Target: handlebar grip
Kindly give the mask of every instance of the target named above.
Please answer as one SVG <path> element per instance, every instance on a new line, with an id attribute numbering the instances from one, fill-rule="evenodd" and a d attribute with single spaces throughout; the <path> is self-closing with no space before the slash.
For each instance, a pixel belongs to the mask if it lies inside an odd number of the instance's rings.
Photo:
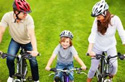
<path id="1" fill-rule="evenodd" d="M 89 56 L 89 53 L 86 53 L 86 56 Z"/>
<path id="2" fill-rule="evenodd" d="M 50 71 L 57 72 L 56 68 L 51 68 Z"/>

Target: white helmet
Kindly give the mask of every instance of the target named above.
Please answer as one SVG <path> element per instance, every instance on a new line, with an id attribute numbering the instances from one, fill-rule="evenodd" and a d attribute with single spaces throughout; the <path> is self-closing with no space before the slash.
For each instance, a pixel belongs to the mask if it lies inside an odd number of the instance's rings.
<path id="1" fill-rule="evenodd" d="M 60 38 L 65 37 L 69 37 L 71 40 L 73 38 L 73 34 L 69 31 L 67 30 L 65 30 L 61 32 L 60 37 Z"/>
<path id="2" fill-rule="evenodd" d="M 96 16 L 101 15 L 106 16 L 106 12 L 105 11 L 109 9 L 109 7 L 107 3 L 106 4 L 105 0 L 100 0 L 102 1 L 97 2 L 93 7 L 91 16 L 96 17 Z"/>

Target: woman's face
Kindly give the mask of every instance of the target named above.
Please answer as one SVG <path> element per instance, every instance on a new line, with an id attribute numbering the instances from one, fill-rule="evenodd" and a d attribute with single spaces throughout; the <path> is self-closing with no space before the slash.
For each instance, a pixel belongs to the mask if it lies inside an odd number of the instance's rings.
<path id="1" fill-rule="evenodd" d="M 97 21 L 98 19 L 101 23 L 102 22 L 104 21 L 104 16 L 103 15 L 99 15 L 98 17 L 97 15 Z"/>
<path id="2" fill-rule="evenodd" d="M 70 38 L 66 38 L 65 41 L 62 41 L 61 44 L 64 49 L 67 49 L 70 45 Z"/>

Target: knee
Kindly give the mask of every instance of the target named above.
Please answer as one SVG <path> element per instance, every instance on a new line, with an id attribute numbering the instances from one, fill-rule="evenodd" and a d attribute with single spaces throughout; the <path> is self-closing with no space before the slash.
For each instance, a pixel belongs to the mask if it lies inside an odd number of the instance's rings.
<path id="1" fill-rule="evenodd" d="M 30 61 L 30 65 L 33 67 L 38 66 L 36 58 L 33 58 L 28 61 Z"/>
<path id="2" fill-rule="evenodd" d="M 11 61 L 9 62 L 14 61 L 15 58 L 10 56 L 8 56 L 7 59 L 7 61 Z"/>

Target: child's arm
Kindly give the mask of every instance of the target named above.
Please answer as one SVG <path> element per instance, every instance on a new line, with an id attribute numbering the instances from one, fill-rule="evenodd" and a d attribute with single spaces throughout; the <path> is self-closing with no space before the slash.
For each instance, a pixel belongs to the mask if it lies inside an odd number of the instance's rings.
<path id="1" fill-rule="evenodd" d="M 47 64 L 45 69 L 49 71 L 50 71 L 51 68 L 50 67 L 52 63 L 56 56 L 56 55 L 53 54 L 50 58 Z"/>
<path id="2" fill-rule="evenodd" d="M 74 59 L 80 64 L 82 69 L 85 70 L 86 70 L 86 66 L 83 62 L 79 57 L 78 55 L 74 55 Z"/>

